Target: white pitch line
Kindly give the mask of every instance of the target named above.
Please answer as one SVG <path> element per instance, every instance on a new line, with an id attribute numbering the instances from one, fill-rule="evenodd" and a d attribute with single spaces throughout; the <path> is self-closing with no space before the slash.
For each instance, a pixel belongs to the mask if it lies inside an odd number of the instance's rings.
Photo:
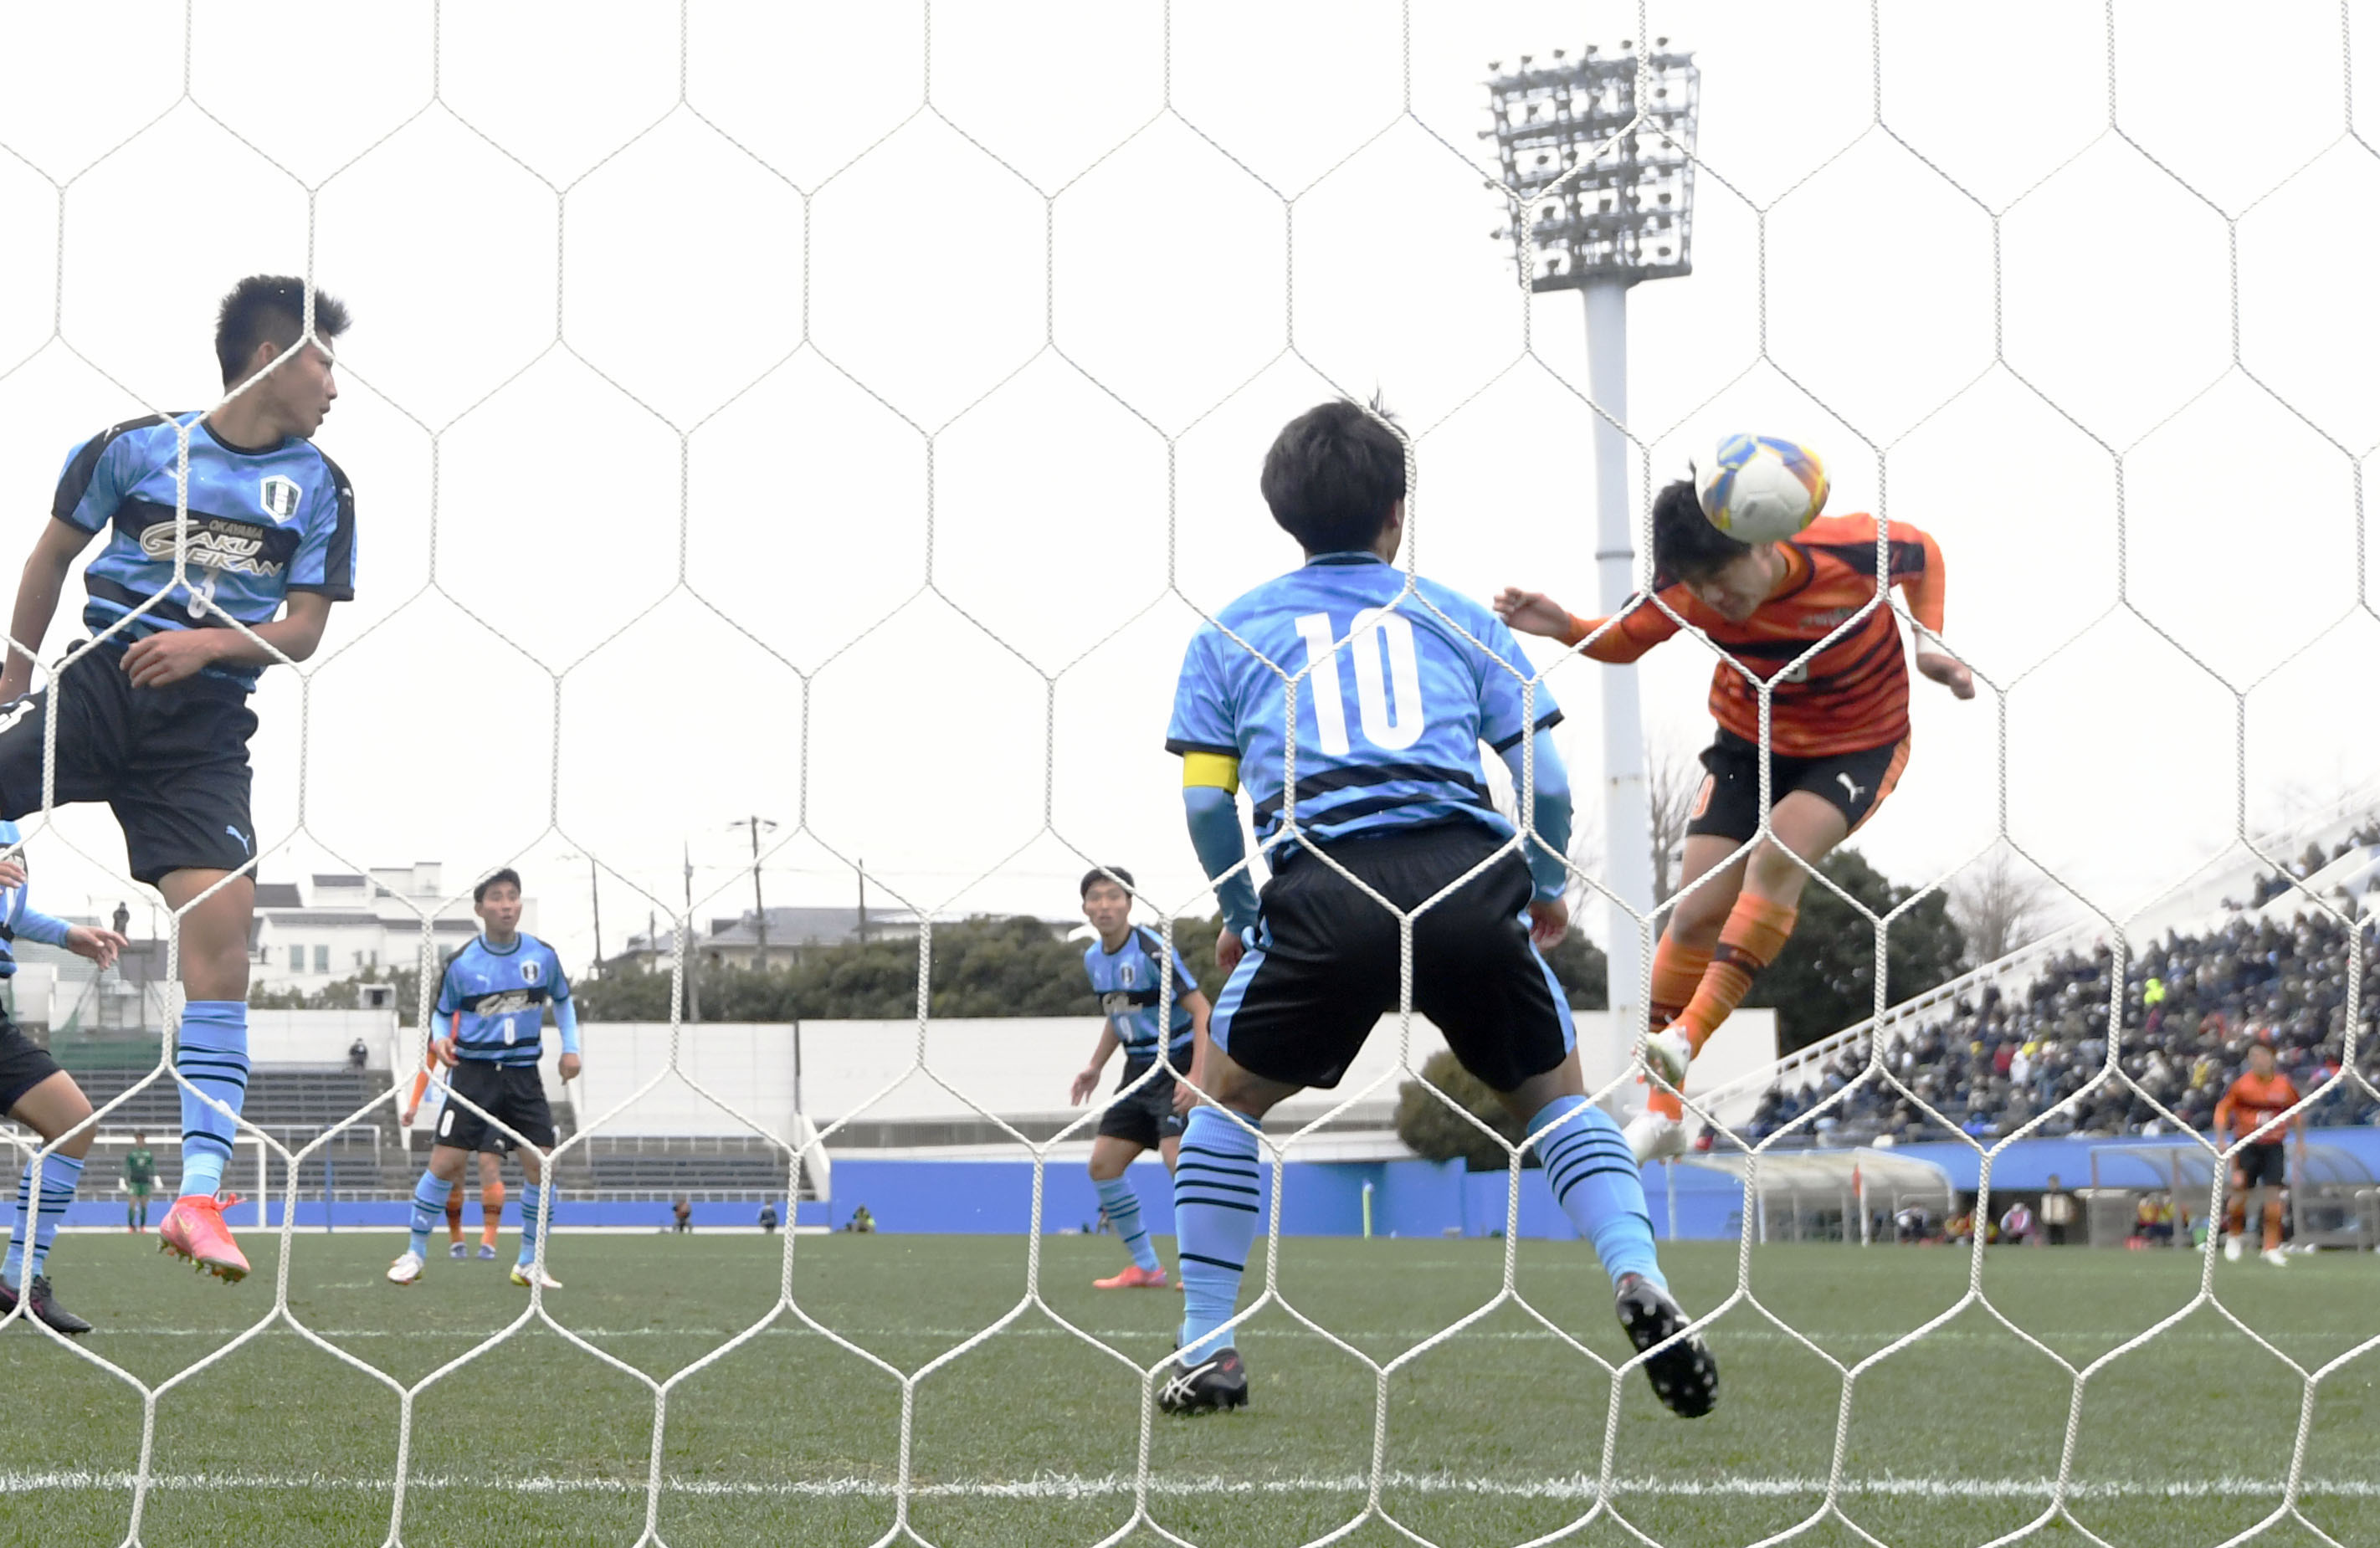
<path id="1" fill-rule="evenodd" d="M 1129 1476 L 1043 1474 L 1026 1479 L 920 1483 L 907 1491 L 912 1497 L 1039 1500 L 1110 1498 L 1133 1494 L 1135 1483 Z M 1888 1476 L 1843 1481 L 1846 1494 L 1959 1501 L 2021 1499 L 2047 1501 L 2053 1483 L 2046 1478 L 1974 1479 Z M 779 1481 L 667 1479 L 662 1489 L 670 1495 L 715 1498 L 892 1499 L 901 1492 L 882 1479 L 844 1478 Z M 1575 1501 L 1597 1498 L 1597 1482 L 1585 1475 L 1537 1480 L 1468 1479 L 1446 1475 L 1391 1472 L 1383 1488 L 1402 1494 Z M 1279 1496 L 1367 1493 L 1370 1480 L 1361 1473 L 1251 1479 L 1152 1476 L 1149 1492 L 1169 1497 L 1255 1493 Z M 1704 1479 L 1615 1479 L 1613 1494 L 1671 1497 L 1778 1497 L 1824 1494 L 1827 1482 L 1817 1476 Z M 2068 1487 L 2070 1499 L 2163 1499 L 2278 1496 L 2282 1485 L 2276 1480 L 2225 1478 L 2172 1481 L 2076 1481 Z M 193 1473 L 152 1475 L 151 1490 L 200 1492 L 306 1491 L 390 1492 L 393 1482 L 323 1474 Z M 625 1479 L 483 1478 L 433 1474 L 411 1478 L 410 1488 L 432 1491 L 480 1489 L 521 1495 L 642 1495 L 645 1483 Z M 132 1472 L 78 1470 L 0 1474 L 0 1495 L 42 1490 L 126 1491 L 135 1486 Z M 2380 1482 L 2360 1480 L 2308 1480 L 2299 1493 L 2307 1497 L 2380 1499 Z"/>
<path id="2" fill-rule="evenodd" d="M 481 1339 L 498 1331 L 442 1328 L 309 1328 L 328 1339 L 425 1338 Z M 589 1339 L 656 1337 L 728 1338 L 744 1333 L 744 1328 L 686 1327 L 573 1328 L 569 1331 Z M 836 1335 L 852 1339 L 965 1339 L 983 1333 L 979 1327 L 833 1328 Z M 95 1331 L 91 1337 L 228 1337 L 248 1330 L 244 1325 L 225 1328 L 167 1328 L 106 1327 Z M 2142 1330 L 2027 1330 L 2054 1347 L 2062 1339 L 2081 1344 L 2117 1343 L 2137 1336 Z M 1906 1331 L 1808 1334 L 1818 1347 L 1882 1347 L 1910 1336 Z M 1714 1344 L 1743 1342 L 1799 1345 L 1803 1340 L 1771 1327 L 1739 1330 L 1713 1329 L 1706 1334 Z M 1500 1329 L 1460 1332 L 1451 1341 L 1553 1342 L 1559 1336 L 1541 1329 Z M 1945 1329 L 1924 1335 L 1923 1344 L 2014 1341 L 2007 1331 Z M 2158 1336 L 2158 1342 L 2227 1342 L 2241 1338 L 2235 1329 L 2172 1330 Z M 1172 1330 L 1164 1328 L 1087 1328 L 1082 1331 L 1100 1339 L 1171 1339 Z M 1301 1328 L 1242 1328 L 1235 1335 L 1242 1339 L 1310 1338 L 1316 1336 Z M 1076 1334 L 1055 1326 L 1006 1328 L 996 1336 L 1075 1338 Z M 1439 1336 L 1443 1329 L 1364 1335 L 1411 1345 Z M 764 1336 L 821 1336 L 805 1325 L 777 1325 L 760 1330 Z M 295 1336 L 284 1324 L 266 1329 L 266 1336 Z M 2339 1334 L 2350 1347 L 2359 1335 Z"/>

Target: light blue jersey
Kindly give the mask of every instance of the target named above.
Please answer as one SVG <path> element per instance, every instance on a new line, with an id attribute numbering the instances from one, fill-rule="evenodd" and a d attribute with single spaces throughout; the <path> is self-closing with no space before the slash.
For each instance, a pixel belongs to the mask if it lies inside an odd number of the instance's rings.
<path id="1" fill-rule="evenodd" d="M 557 955 L 543 942 L 522 931 L 508 949 L 498 949 L 480 936 L 457 951 L 446 966 L 437 1004 L 440 1025 L 452 1028 L 461 1059 L 512 1065 L 534 1065 L 539 1060 L 545 1008 L 552 1004 L 565 1053 L 577 1052 L 577 1034 L 569 988 Z"/>
<path id="2" fill-rule="evenodd" d="M 1170 960 L 1161 940 L 1147 929 L 1134 925 L 1124 944 L 1111 954 L 1096 937 L 1085 950 L 1084 962 L 1093 990 L 1126 1057 L 1128 1069 L 1148 1065 L 1157 1058 L 1163 965 Z M 1194 1043 L 1192 1016 L 1184 998 L 1197 991 L 1197 984 L 1177 949 L 1170 957 L 1172 977 L 1170 1037 L 1166 1038 L 1170 1066 L 1185 1074 L 1190 1067 Z"/>
<path id="3" fill-rule="evenodd" d="M 317 591 L 338 602 L 352 599 L 356 554 L 354 496 L 346 478 L 310 440 L 291 439 L 267 448 L 241 448 L 222 442 L 196 412 L 169 417 L 152 417 L 113 427 L 79 445 L 70 454 L 54 499 L 54 518 L 91 534 L 109 532 L 108 541 L 86 569 L 85 624 L 97 635 L 156 598 L 163 598 L 113 637 L 123 643 L 157 632 L 221 626 L 225 616 L 253 627 L 275 619 L 290 591 Z M 189 427 L 187 538 L 179 537 L 180 441 L 177 426 Z M 210 666 L 206 672 L 253 686 L 256 668 Z M 187 580 L 174 575 L 177 540 L 184 544 Z"/>
<path id="4" fill-rule="evenodd" d="M 15 940 L 21 938 L 53 946 L 64 946 L 70 927 L 66 922 L 31 909 L 28 902 L 29 884 L 0 889 L 0 978 L 12 977 L 18 967 L 13 949 Z M 14 822 L 0 820 L 0 858 L 25 865 L 20 831 Z"/>
<path id="5" fill-rule="evenodd" d="M 1501 620 L 1484 605 L 1423 577 L 1401 601 L 1408 576 L 1371 553 L 1330 553 L 1241 596 L 1193 637 L 1182 669 L 1166 746 L 1177 754 L 1202 752 L 1236 756 L 1261 841 L 1283 827 L 1288 679 L 1305 671 L 1296 697 L 1296 822 L 1301 833 L 1318 841 L 1453 820 L 1477 822 L 1506 837 L 1515 830 L 1493 807 L 1482 772 L 1480 742 L 1502 753 L 1561 718 L 1549 688 L 1540 683 L 1524 704 L 1524 681 L 1536 671 Z"/>

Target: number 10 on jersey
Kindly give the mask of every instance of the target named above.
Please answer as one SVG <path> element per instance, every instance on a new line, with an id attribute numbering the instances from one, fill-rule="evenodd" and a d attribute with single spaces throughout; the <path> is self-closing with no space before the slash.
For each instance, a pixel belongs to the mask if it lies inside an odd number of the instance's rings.
<path id="1" fill-rule="evenodd" d="M 1348 649 L 1353 654 L 1358 712 L 1363 732 L 1369 744 L 1382 750 L 1403 750 L 1420 739 L 1425 727 L 1415 642 L 1411 622 L 1393 609 L 1377 608 L 1361 611 L 1354 616 Z M 1318 612 L 1297 617 L 1295 626 L 1306 647 L 1310 691 L 1322 753 L 1344 757 L 1350 750 L 1344 699 L 1334 633 L 1329 614 Z"/>

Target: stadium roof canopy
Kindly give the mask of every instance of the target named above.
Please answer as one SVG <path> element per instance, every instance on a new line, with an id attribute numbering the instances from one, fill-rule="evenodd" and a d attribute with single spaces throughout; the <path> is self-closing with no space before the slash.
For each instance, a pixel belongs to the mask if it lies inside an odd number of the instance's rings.
<path id="1" fill-rule="evenodd" d="M 1687 1164 L 1747 1179 L 1763 1195 L 1780 1193 L 1838 1196 L 1864 1187 L 1872 1196 L 1888 1198 L 1909 1193 L 1925 1193 L 1949 1199 L 1954 1191 L 1948 1173 L 1937 1164 L 1893 1151 L 1862 1148 L 1828 1151 L 1795 1151 L 1779 1154 L 1715 1153 L 1683 1157 Z"/>

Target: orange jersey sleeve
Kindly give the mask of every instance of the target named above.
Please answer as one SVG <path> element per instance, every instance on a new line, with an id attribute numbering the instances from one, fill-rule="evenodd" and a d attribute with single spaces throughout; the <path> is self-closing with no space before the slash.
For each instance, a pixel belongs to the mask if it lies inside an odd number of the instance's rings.
<path id="1" fill-rule="evenodd" d="M 1898 521 L 1888 524 L 1888 535 L 1892 546 L 1892 581 L 1903 589 L 1912 615 L 1927 631 L 1938 636 L 1944 633 L 1946 575 L 1943 554 L 1937 539 L 1920 528 Z"/>
<path id="2" fill-rule="evenodd" d="M 1680 624 L 1640 595 L 1621 617 L 1618 625 L 1589 645 L 1585 653 L 1591 659 L 1611 664 L 1627 664 L 1638 660 L 1650 649 L 1677 634 Z M 1575 647 L 1609 623 L 1610 619 L 1584 619 L 1572 614 L 1568 630 L 1559 638 L 1563 645 Z M 1671 595 L 1679 588 L 1672 588 L 1662 596 L 1670 608 L 1682 613 L 1686 599 L 1681 595 Z"/>

